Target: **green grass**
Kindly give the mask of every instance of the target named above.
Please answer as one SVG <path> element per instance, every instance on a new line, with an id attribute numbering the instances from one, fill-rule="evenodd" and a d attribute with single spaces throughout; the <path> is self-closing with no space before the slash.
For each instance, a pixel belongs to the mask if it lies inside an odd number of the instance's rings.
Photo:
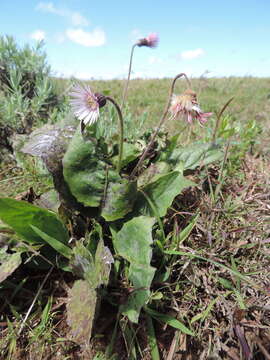
<path id="1" fill-rule="evenodd" d="M 245 121 L 252 119 L 255 117 L 259 120 L 266 120 L 270 104 L 270 78 L 255 78 L 251 77 L 241 78 L 234 77 L 222 78 L 210 78 L 202 77 L 198 79 L 191 79 L 192 87 L 197 94 L 203 110 L 212 112 L 219 111 L 229 98 L 233 96 L 235 100 L 231 105 L 228 112 L 236 118 Z M 136 80 L 131 80 L 128 93 L 128 106 L 130 111 L 135 119 L 145 113 L 147 114 L 146 124 L 153 127 L 158 121 L 161 115 L 167 100 L 171 79 L 150 79 L 148 80 L 138 79 Z M 123 90 L 123 81 L 117 80 L 111 80 L 109 81 L 90 81 L 88 82 L 95 92 L 103 92 L 108 93 L 116 99 L 120 104 Z M 176 93 L 180 93 L 187 88 L 185 80 L 179 80 L 176 84 Z M 65 91 L 67 80 L 56 79 L 57 85 L 60 92 Z M 170 128 L 174 130 L 177 124 L 170 124 Z"/>
<path id="2" fill-rule="evenodd" d="M 163 286 L 153 290 L 150 304 L 158 307 L 163 314 L 170 315 L 163 322 L 146 316 L 138 326 L 128 323 L 126 319 L 120 320 L 115 343 L 108 349 L 113 328 L 105 308 L 97 323 L 90 346 L 81 349 L 66 338 L 65 306 L 66 292 L 73 280 L 67 274 L 57 273 L 44 286 L 21 333 L 22 321 L 36 294 L 43 279 L 39 273 L 18 273 L 0 288 L 7 300 L 1 305 L 4 310 L 1 320 L 4 328 L 0 346 L 0 359 L 23 359 L 30 355 L 36 359 L 50 358 L 65 359 L 81 358 L 106 359 L 126 359 L 129 352 L 130 358 L 155 359 L 178 359 L 177 354 L 182 352 L 191 359 L 206 358 L 219 358 L 223 359 L 240 358 L 243 347 L 240 336 L 233 331 L 238 324 L 252 351 L 254 360 L 264 359 L 263 351 L 270 352 L 270 325 L 268 313 L 269 291 L 269 213 L 270 205 L 269 190 L 270 174 L 269 147 L 270 79 L 244 78 L 202 79 L 192 79 L 193 88 L 197 93 L 202 110 L 216 114 L 232 96 L 233 100 L 224 112 L 217 134 L 227 142 L 227 153 L 221 166 L 212 165 L 192 172 L 188 176 L 198 184 L 198 188 L 188 189 L 175 199 L 172 207 L 164 218 L 162 225 L 166 231 L 168 242 L 168 251 L 174 251 L 169 268 L 161 270 L 159 274 Z M 130 85 L 127 106 L 124 113 L 128 123 L 128 136 L 157 126 L 167 99 L 171 79 L 157 80 L 133 80 Z M 35 193 L 40 194 L 48 190 L 52 185 L 48 178 L 38 176 L 35 163 L 30 161 L 24 170 L 16 167 L 15 163 L 1 164 L 0 177 L 0 195 L 13 197 L 33 187 Z M 172 134 L 180 132 L 179 143 L 186 144 L 194 140 L 211 141 L 217 119 L 214 114 L 204 128 L 195 123 L 190 129 L 180 120 L 165 123 L 165 128 Z M 120 102 L 123 88 L 123 81 L 89 81 L 94 92 L 105 92 Z M 171 318 L 178 319 L 178 324 L 185 323 L 195 336 L 190 336 L 178 329 L 168 326 Z M 68 81 L 54 79 L 59 93 L 65 91 Z M 176 93 L 184 91 L 186 84 L 181 79 L 177 84 Z M 113 118 L 113 114 L 107 113 L 104 121 Z M 21 296 L 25 302 L 15 302 Z M 110 357 L 105 357 L 106 349 Z"/>

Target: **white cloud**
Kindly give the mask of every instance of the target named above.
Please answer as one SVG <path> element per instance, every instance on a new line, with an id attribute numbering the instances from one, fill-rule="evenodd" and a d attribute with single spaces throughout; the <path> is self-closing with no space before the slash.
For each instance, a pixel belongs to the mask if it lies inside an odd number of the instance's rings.
<path id="1" fill-rule="evenodd" d="M 89 21 L 82 15 L 78 12 L 76 11 L 72 11 L 66 8 L 59 8 L 54 5 L 53 2 L 41 2 L 36 6 L 36 10 L 41 11 L 46 13 L 50 13 L 67 18 L 74 26 L 87 26 L 89 25 Z"/>
<path id="2" fill-rule="evenodd" d="M 192 50 L 188 50 L 181 52 L 180 57 L 182 59 L 187 60 L 194 59 L 200 57 L 205 54 L 205 51 L 203 49 L 199 48 L 198 49 Z"/>
<path id="3" fill-rule="evenodd" d="M 56 12 L 56 8 L 54 6 L 52 2 L 41 2 L 36 6 L 36 10 L 41 10 L 41 11 L 54 13 Z"/>
<path id="4" fill-rule="evenodd" d="M 78 28 L 79 29 L 67 29 L 66 32 L 66 36 L 72 41 L 81 45 L 88 47 L 94 47 L 101 46 L 105 44 L 106 40 L 105 32 L 101 29 L 95 29 L 91 32 L 87 32 L 82 29 Z"/>
<path id="5" fill-rule="evenodd" d="M 71 13 L 71 21 L 74 26 L 88 26 L 89 24 L 89 23 L 86 18 L 82 16 L 79 12 L 75 12 Z"/>
<path id="6" fill-rule="evenodd" d="M 46 36 L 44 31 L 42 30 L 38 30 L 34 31 L 34 32 L 30 34 L 30 38 L 31 38 L 38 41 L 44 40 Z"/>
<path id="7" fill-rule="evenodd" d="M 64 16 L 66 15 L 66 11 L 62 9 L 57 9 L 52 2 L 41 2 L 37 4 L 36 9 L 44 12 L 48 12 L 54 14 L 62 16 Z"/>

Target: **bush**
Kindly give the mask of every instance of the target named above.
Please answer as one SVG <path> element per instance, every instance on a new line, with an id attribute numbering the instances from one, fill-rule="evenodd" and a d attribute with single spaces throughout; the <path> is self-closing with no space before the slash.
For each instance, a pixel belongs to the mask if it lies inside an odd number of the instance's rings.
<path id="1" fill-rule="evenodd" d="M 55 119 L 55 112 L 62 109 L 64 105 L 64 99 L 61 99 L 57 94 L 53 83 L 49 77 L 51 69 L 46 61 L 46 55 L 42 48 L 44 42 L 39 42 L 36 46 L 30 47 L 29 45 L 19 48 L 12 36 L 0 36 L 0 147 L 5 148 L 12 152 L 11 136 L 15 133 L 20 134 L 29 134 L 32 130 L 33 126 L 39 126 L 44 123 L 48 122 L 49 118 Z"/>

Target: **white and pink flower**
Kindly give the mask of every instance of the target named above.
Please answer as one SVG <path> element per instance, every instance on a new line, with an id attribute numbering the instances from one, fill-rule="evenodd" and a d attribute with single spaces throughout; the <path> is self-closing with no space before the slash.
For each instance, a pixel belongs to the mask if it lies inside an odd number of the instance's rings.
<path id="1" fill-rule="evenodd" d="M 141 47 L 142 46 L 146 46 L 151 48 L 155 48 L 158 44 L 159 40 L 158 34 L 156 33 L 151 33 L 146 37 L 138 40 L 137 45 L 137 46 Z"/>
<path id="2" fill-rule="evenodd" d="M 186 119 L 188 123 L 192 123 L 193 119 L 197 119 L 201 125 L 206 124 L 207 120 L 213 113 L 204 113 L 201 109 L 197 101 L 197 97 L 195 92 L 189 89 L 184 92 L 183 94 L 179 95 L 173 95 L 170 108 L 171 115 L 175 118 L 182 117 Z"/>
<path id="3" fill-rule="evenodd" d="M 89 85 L 81 85 L 77 84 L 71 89 L 70 96 L 72 97 L 71 104 L 74 115 L 81 121 L 86 125 L 90 125 L 94 124 L 97 120 L 99 116 L 99 106 L 100 108 L 98 96 L 92 92 Z"/>

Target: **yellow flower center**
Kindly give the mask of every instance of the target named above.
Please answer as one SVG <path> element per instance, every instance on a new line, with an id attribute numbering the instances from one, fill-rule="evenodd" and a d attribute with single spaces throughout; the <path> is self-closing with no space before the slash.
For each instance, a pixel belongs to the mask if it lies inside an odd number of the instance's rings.
<path id="1" fill-rule="evenodd" d="M 95 109 L 97 108 L 97 103 L 93 97 L 92 96 L 88 96 L 87 101 L 86 99 L 87 104 L 90 108 Z"/>

